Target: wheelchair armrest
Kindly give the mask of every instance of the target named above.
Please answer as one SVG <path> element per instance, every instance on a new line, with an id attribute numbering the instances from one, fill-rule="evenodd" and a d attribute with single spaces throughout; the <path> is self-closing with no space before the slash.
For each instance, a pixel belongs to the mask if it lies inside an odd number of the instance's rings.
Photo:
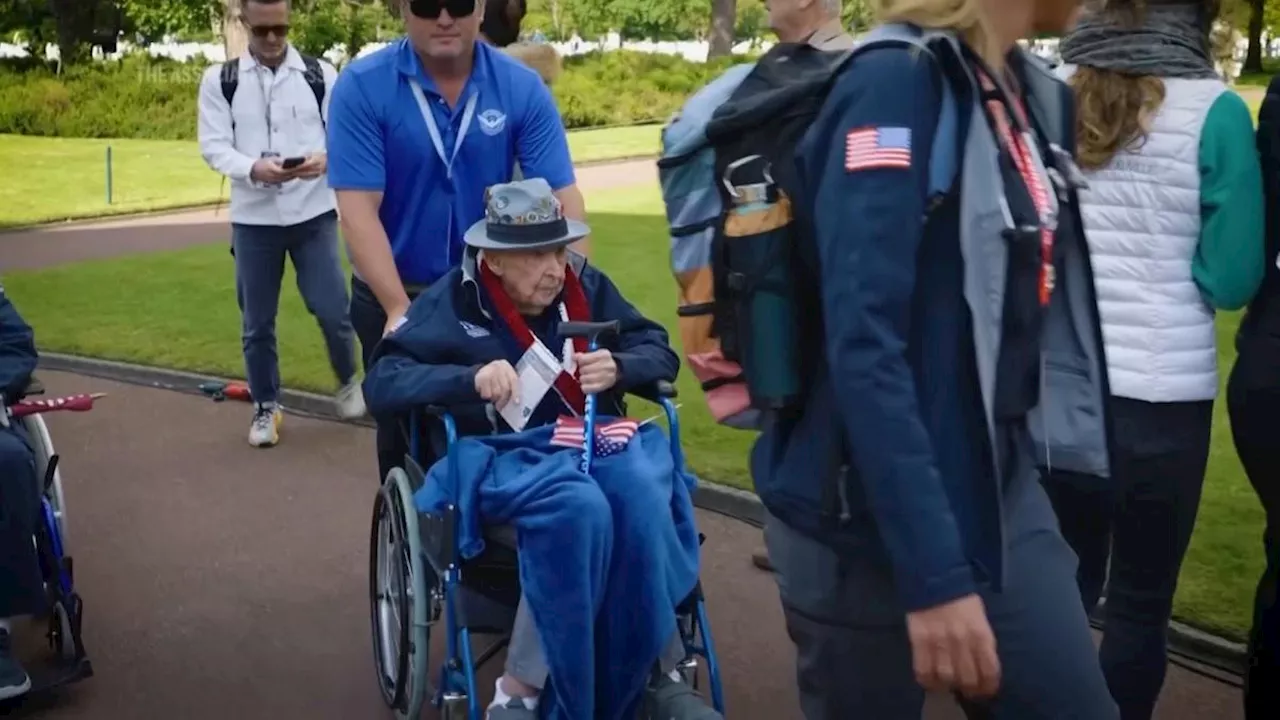
<path id="1" fill-rule="evenodd" d="M 438 417 L 442 417 L 446 415 L 457 415 L 460 411 L 477 409 L 482 410 L 490 403 L 483 401 L 468 402 L 455 404 L 432 404 L 421 406 L 421 411 L 429 416 Z"/>
<path id="2" fill-rule="evenodd" d="M 657 404 L 666 399 L 673 399 L 677 397 L 678 393 L 674 384 L 666 380 L 659 380 L 652 383 L 636 387 L 629 390 L 628 393 Z"/>

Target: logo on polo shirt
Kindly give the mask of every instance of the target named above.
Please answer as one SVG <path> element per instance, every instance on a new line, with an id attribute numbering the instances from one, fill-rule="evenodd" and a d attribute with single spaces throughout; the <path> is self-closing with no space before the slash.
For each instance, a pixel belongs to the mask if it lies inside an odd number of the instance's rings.
<path id="1" fill-rule="evenodd" d="M 505 127 L 506 115 L 497 109 L 491 109 L 483 111 L 479 114 L 478 118 L 481 130 L 487 135 L 494 136 L 502 132 Z"/>

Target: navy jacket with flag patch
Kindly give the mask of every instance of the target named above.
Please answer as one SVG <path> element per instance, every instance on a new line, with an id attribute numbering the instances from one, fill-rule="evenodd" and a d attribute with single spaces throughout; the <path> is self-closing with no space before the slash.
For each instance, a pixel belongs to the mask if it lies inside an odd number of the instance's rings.
<path id="1" fill-rule="evenodd" d="M 480 407 L 481 400 L 475 389 L 475 373 L 488 362 L 505 359 L 515 366 L 521 350 L 496 314 L 491 312 L 482 287 L 475 277 L 475 254 L 470 252 L 462 266 L 456 267 L 414 301 L 402 326 L 381 341 L 375 350 L 363 387 L 367 407 L 374 416 L 393 416 L 430 404 L 453 407 L 460 434 L 488 433 L 496 429 Z M 601 337 L 600 347 L 611 351 L 619 368 L 616 388 L 599 396 L 598 408 L 601 415 L 624 415 L 623 394 L 633 389 L 645 387 L 661 380 L 674 381 L 679 369 L 679 358 L 670 346 L 666 329 L 641 315 L 604 273 L 587 264 L 580 256 L 571 256 L 571 268 L 577 273 L 591 311 L 591 321 L 620 320 L 621 331 L 618 337 Z M 558 355 L 564 339 L 555 336 L 559 315 L 554 305 L 539 318 L 526 318 L 530 328 L 554 354 Z M 549 392 L 528 422 L 527 428 L 549 424 L 569 411 L 553 390 Z M 511 430 L 496 413 L 497 431 L 504 432 Z"/>
<path id="2" fill-rule="evenodd" d="M 808 196 L 796 204 L 812 216 L 813 241 L 800 249 L 815 283 L 814 313 L 801 337 L 817 338 L 803 412 L 767 427 L 753 449 L 751 466 L 756 489 L 774 518 L 847 552 L 864 554 L 892 571 L 899 602 L 908 611 L 936 606 L 1002 582 L 1004 549 L 1001 489 L 991 449 L 975 335 L 999 337 L 986 314 L 975 323 L 971 299 L 1009 298 L 1016 293 L 1004 270 L 1014 255 L 994 228 L 1004 223 L 975 198 L 996 188 L 964 187 L 972 169 L 998 165 L 969 163 L 968 149 L 982 134 L 969 128 L 976 97 L 971 86 L 952 83 L 961 117 L 954 139 L 967 167 L 950 194 L 930 197 L 928 170 L 945 97 L 943 78 L 932 61 L 912 47 L 887 47 L 867 50 L 842 71 L 797 155 Z M 1058 373 L 1044 383 L 1055 416 L 1041 412 L 1042 429 L 1053 423 L 1052 443 L 1078 450 L 1094 440 L 1093 429 L 1105 423 L 1080 408 L 1100 408 L 1105 384 L 1100 345 L 1084 241 L 1072 194 L 1060 213 L 1054 248 L 1061 288 L 1050 309 L 1051 329 L 1030 339 L 1026 347 L 1012 347 L 1005 314 L 999 354 L 1033 357 L 1069 358 L 1070 378 Z M 1059 111 L 1059 126 L 1073 127 L 1070 89 L 1052 80 Z M 1037 68 L 1016 52 L 1011 65 L 1029 88 Z M 1059 463 L 1092 461 L 1094 455 L 1054 451 Z M 1020 186 L 1000 193 L 1018 217 Z M 1066 154 L 1075 149 L 1069 132 L 1061 140 Z"/>

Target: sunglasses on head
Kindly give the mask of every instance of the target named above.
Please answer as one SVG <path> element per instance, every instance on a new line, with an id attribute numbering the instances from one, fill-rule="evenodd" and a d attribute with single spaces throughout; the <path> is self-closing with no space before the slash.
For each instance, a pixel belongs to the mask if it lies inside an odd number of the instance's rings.
<path id="1" fill-rule="evenodd" d="M 256 37 L 261 38 L 265 38 L 273 34 L 278 37 L 283 38 L 287 36 L 289 31 L 290 26 L 285 23 L 280 25 L 249 25 L 248 27 L 251 33 Z"/>
<path id="2" fill-rule="evenodd" d="M 441 15 L 442 11 L 447 11 L 451 17 L 456 18 L 468 17 L 473 14 L 476 8 L 476 0 L 410 0 L 409 5 L 410 12 L 418 18 L 436 20 Z"/>

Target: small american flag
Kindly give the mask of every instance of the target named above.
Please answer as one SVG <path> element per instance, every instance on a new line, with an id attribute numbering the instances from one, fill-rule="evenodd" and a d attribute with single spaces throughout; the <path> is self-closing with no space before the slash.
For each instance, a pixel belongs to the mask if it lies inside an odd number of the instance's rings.
<path id="1" fill-rule="evenodd" d="M 604 457 L 620 452 L 626 448 L 629 441 L 638 430 L 639 424 L 634 420 L 623 418 L 595 424 L 595 457 Z M 584 421 L 580 418 L 561 416 L 556 423 L 551 441 L 552 445 L 581 449 L 584 444 Z"/>
<path id="2" fill-rule="evenodd" d="M 850 130 L 846 136 L 845 161 L 845 171 L 850 172 L 873 169 L 909 169 L 911 165 L 911 129 L 907 127 L 875 127 Z"/>

